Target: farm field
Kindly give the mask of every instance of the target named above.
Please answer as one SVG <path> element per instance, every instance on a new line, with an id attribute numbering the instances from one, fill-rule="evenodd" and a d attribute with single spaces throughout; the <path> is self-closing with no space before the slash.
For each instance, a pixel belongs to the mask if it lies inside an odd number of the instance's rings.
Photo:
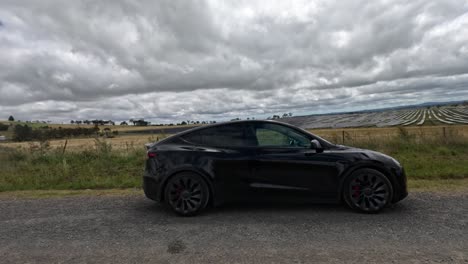
<path id="1" fill-rule="evenodd" d="M 53 140 L 47 141 L 48 148 L 52 149 L 56 149 L 75 152 L 90 149 L 95 149 L 97 144 L 106 143 L 113 149 L 119 150 L 120 149 L 144 149 L 144 144 L 157 141 L 167 136 L 164 134 L 124 134 L 111 138 L 100 138 L 88 137 Z M 33 149 L 39 149 L 41 146 L 41 142 L 37 141 L 32 141 L 28 142 L 12 142 L 0 143 L 0 146 L 3 146 L 12 148 L 26 150 Z"/>
<path id="2" fill-rule="evenodd" d="M 434 140 L 438 140 L 458 138 L 468 141 L 468 125 L 451 125 L 449 126 L 410 126 L 406 127 L 368 128 L 319 129 L 308 129 L 309 131 L 334 143 L 351 145 L 356 144 L 370 144 L 374 142 L 387 141 L 400 137 L 402 133 L 416 141 Z M 172 134 L 150 133 L 123 133 L 112 138 L 98 138 L 98 142 L 105 142 L 111 145 L 113 149 L 143 148 L 144 144 L 157 141 L 162 139 Z M 75 138 L 55 140 L 48 141 L 49 147 L 53 149 L 63 149 L 66 143 L 66 151 L 77 151 L 90 148 L 94 148 L 96 144 L 96 138 L 91 137 L 87 138 Z M 2 146 L 26 150 L 32 148 L 34 149 L 40 147 L 40 142 L 36 141 L 30 142 L 5 142 L 0 144 Z"/>
<path id="3" fill-rule="evenodd" d="M 128 135 L 124 134 L 110 139 L 80 138 L 45 142 L 0 143 L 0 163 L 3 167 L 0 171 L 0 191 L 35 190 L 67 190 L 129 188 L 139 188 L 141 184 L 141 176 L 145 160 L 145 151 L 144 144 L 166 137 L 162 134 L 146 134 Z M 445 127 L 439 126 L 396 128 L 375 128 L 329 129 L 313 130 L 313 132 L 333 142 L 347 145 L 371 149 L 388 154 L 399 160 L 406 169 L 409 180 L 409 186 L 418 189 L 424 188 L 451 189 L 464 188 L 468 186 L 468 125 L 454 125 Z"/>
<path id="4" fill-rule="evenodd" d="M 401 109 L 350 113 L 314 115 L 288 117 L 280 118 L 279 121 L 287 123 L 306 129 L 345 128 L 372 127 L 394 127 L 401 126 L 405 127 L 410 126 L 423 126 L 446 125 L 468 124 L 468 104 L 460 104 L 458 105 L 452 105 L 412 108 Z M 121 132 L 152 131 L 162 131 L 175 128 L 186 129 L 198 126 L 200 124 L 187 124 L 189 125 L 165 126 L 153 126 L 111 125 L 102 125 L 98 126 L 100 130 L 107 128 Z M 74 128 L 78 127 L 87 128 L 93 128 L 95 125 L 77 124 L 49 124 L 30 122 L 13 122 L 0 120 L 0 123 L 7 124 L 26 124 L 34 128 L 38 128 L 46 126 L 50 128 Z"/>
<path id="5" fill-rule="evenodd" d="M 281 121 L 288 123 L 307 129 L 332 128 L 345 128 L 368 127 L 420 126 L 427 125 L 443 125 L 468 124 L 468 105 L 452 105 L 450 106 L 411 108 L 396 110 L 392 110 L 337 114 L 317 115 L 301 116 L 282 118 Z"/>
<path id="6" fill-rule="evenodd" d="M 369 143 L 382 141 L 388 141 L 403 136 L 408 137 L 417 142 L 423 142 L 428 140 L 432 140 L 442 142 L 447 139 L 452 139 L 457 138 L 468 141 L 468 125 L 451 125 L 449 126 L 421 126 L 393 127 L 377 128 L 373 127 L 367 128 L 353 128 L 331 129 L 307 129 L 312 133 L 320 136 L 332 142 L 339 144 L 354 144 Z"/>
<path id="7" fill-rule="evenodd" d="M 435 107 L 349 114 L 282 118 L 278 120 L 302 127 L 334 143 L 380 151 L 398 159 L 406 169 L 410 187 L 417 188 L 453 189 L 468 186 L 468 112 L 467 105 Z M 144 144 L 160 140 L 172 134 L 194 127 L 194 125 L 186 126 L 149 126 L 145 127 L 125 126 L 100 126 L 100 129 L 109 128 L 120 132 L 110 137 L 74 137 L 66 139 L 42 141 L 15 142 L 7 141 L 0 142 L 0 191 L 35 190 L 69 190 L 127 188 L 139 188 L 141 184 L 141 176 L 145 160 L 145 149 Z M 47 125 L 51 127 L 93 127 L 84 125 Z M 39 124 L 32 124 L 37 130 Z M 10 129 L 4 133 L 13 133 Z"/>
<path id="8" fill-rule="evenodd" d="M 314 131 L 318 134 L 324 133 L 324 135 L 330 136 L 334 139 L 337 130 L 330 131 L 330 129 L 354 129 L 363 128 L 367 129 L 378 128 L 388 128 L 391 130 L 368 130 L 373 132 L 377 132 L 379 136 L 386 133 L 391 137 L 398 131 L 398 127 L 404 127 L 411 131 L 421 133 L 436 130 L 425 127 L 443 126 L 450 127 L 464 125 L 468 125 L 468 105 L 465 104 L 461 105 L 452 105 L 402 109 L 398 110 L 391 110 L 368 112 L 301 116 L 287 117 L 276 120 L 287 123 L 309 130 Z M 120 125 L 110 125 L 98 126 L 99 130 L 109 129 L 118 133 L 131 134 L 139 134 L 144 137 L 148 134 L 171 134 L 180 132 L 200 125 L 191 123 L 190 125 L 168 126 L 142 126 Z M 36 129 L 46 126 L 53 129 L 64 128 L 93 128 L 95 125 L 77 124 L 54 124 L 32 123 L 0 121 L 0 123 L 7 124 L 25 124 Z M 0 136 L 6 137 L 7 140 L 12 138 L 12 127 L 7 131 L 0 131 Z M 367 131 L 363 130 L 347 130 L 348 136 L 354 132 L 358 138 Z M 342 140 L 347 135 L 341 135 Z M 419 131 L 414 127 L 421 127 Z"/>

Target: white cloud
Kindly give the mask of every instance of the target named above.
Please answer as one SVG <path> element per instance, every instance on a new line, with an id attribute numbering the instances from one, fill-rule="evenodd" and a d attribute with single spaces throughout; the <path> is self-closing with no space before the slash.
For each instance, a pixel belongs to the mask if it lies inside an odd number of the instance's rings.
<path id="1" fill-rule="evenodd" d="M 192 119 L 226 119 L 239 116 L 264 116 L 282 112 L 301 113 L 352 110 L 426 101 L 440 101 L 458 99 L 467 95 L 468 53 L 468 18 L 465 1 L 452 0 L 426 1 L 295 1 L 291 2 L 239 1 L 232 2 L 216 1 L 144 1 L 140 2 L 116 1 L 7 1 L 0 2 L 0 112 L 22 119 L 53 119 L 60 120 L 94 118 L 127 119 L 133 117 L 146 117 L 155 121 L 166 121 Z"/>

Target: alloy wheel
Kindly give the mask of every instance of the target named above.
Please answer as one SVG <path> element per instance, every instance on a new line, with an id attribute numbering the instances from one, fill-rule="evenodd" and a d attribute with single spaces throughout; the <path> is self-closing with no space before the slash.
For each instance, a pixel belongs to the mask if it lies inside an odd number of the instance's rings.
<path id="1" fill-rule="evenodd" d="M 203 182 L 199 177 L 185 176 L 180 177 L 176 177 L 168 183 L 168 194 L 167 196 L 168 202 L 175 212 L 184 215 L 188 215 L 192 214 L 196 212 L 204 207 L 206 203 L 206 198 L 203 196 L 206 195 L 206 190 Z"/>
<path id="2" fill-rule="evenodd" d="M 378 211 L 384 207 L 388 202 L 390 194 L 390 188 L 387 183 L 388 181 L 381 176 L 377 174 L 360 174 L 352 179 L 349 188 L 350 199 L 353 204 L 360 209 L 364 211 Z"/>

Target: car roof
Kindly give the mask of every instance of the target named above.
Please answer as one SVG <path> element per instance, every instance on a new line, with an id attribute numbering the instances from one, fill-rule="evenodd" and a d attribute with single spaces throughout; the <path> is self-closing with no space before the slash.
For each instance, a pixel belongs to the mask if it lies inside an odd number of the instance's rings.
<path id="1" fill-rule="evenodd" d="M 313 135 L 308 131 L 299 127 L 294 126 L 290 124 L 273 120 L 237 120 L 235 121 L 229 121 L 212 124 L 199 126 L 197 127 L 186 130 L 154 143 L 158 145 L 163 144 L 172 140 L 193 132 L 214 127 L 229 125 L 236 124 L 247 124 L 262 123 L 275 124 L 285 126 L 301 131 L 314 137 L 320 140 L 323 144 L 327 144 L 331 145 L 333 144 L 315 135 Z"/>
<path id="2" fill-rule="evenodd" d="M 194 132 L 195 131 L 214 127 L 228 125 L 236 124 L 253 123 L 267 123 L 283 125 L 290 127 L 293 127 L 297 129 L 301 129 L 299 128 L 286 123 L 270 120 L 237 120 L 235 121 L 229 121 L 212 124 L 204 125 L 189 129 L 181 132 L 175 135 L 179 136 Z"/>

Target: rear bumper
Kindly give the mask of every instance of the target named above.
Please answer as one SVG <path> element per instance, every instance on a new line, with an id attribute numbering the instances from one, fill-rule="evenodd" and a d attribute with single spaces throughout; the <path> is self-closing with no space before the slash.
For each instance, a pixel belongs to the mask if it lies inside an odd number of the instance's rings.
<path id="1" fill-rule="evenodd" d="M 155 159 L 154 158 L 150 158 L 146 160 L 146 162 L 145 171 L 143 177 L 143 189 L 146 197 L 153 200 L 158 201 L 162 198 L 160 194 L 161 190 L 161 179 L 158 174 L 157 171 L 157 164 Z"/>
<path id="2" fill-rule="evenodd" d="M 143 189 L 146 197 L 153 200 L 158 201 L 160 201 L 160 196 L 158 192 L 159 188 L 160 187 L 158 182 L 153 178 L 152 177 L 144 176 L 143 179 Z"/>

